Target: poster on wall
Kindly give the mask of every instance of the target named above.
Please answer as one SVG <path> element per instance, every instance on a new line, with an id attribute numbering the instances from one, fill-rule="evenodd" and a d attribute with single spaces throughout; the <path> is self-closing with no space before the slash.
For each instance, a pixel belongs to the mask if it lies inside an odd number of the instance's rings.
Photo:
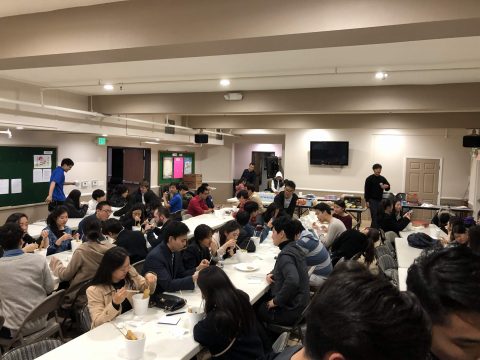
<path id="1" fill-rule="evenodd" d="M 34 168 L 51 168 L 52 166 L 52 164 L 51 155 L 41 154 L 43 155 L 34 155 L 33 158 L 34 164 Z"/>
<path id="2" fill-rule="evenodd" d="M 176 157 L 174 158 L 173 167 L 173 171 L 174 175 L 173 178 L 178 179 L 179 179 L 183 178 L 184 162 L 184 158 L 182 157 Z"/>
<path id="3" fill-rule="evenodd" d="M 163 178 L 172 178 L 173 172 L 173 161 L 172 157 L 164 157 L 163 160 Z"/>
<path id="4" fill-rule="evenodd" d="M 192 158 L 184 158 L 184 175 L 188 175 L 192 174 Z"/>

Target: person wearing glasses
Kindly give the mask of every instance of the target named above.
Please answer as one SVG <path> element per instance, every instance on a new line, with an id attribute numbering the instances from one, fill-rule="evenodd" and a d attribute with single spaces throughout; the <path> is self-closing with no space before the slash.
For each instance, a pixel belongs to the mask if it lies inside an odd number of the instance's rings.
<path id="1" fill-rule="evenodd" d="M 97 204 L 95 214 L 90 215 L 84 218 L 79 224 L 77 233 L 79 234 L 79 238 L 83 241 L 85 241 L 84 234 L 85 236 L 85 224 L 88 219 L 96 219 L 102 223 L 108 219 L 112 213 L 111 204 L 107 201 L 102 201 Z"/>

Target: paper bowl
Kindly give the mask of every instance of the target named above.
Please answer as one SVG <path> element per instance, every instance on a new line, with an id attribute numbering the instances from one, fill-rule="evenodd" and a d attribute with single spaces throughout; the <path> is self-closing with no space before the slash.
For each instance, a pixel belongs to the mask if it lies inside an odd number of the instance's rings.
<path id="1" fill-rule="evenodd" d="M 145 339 L 146 341 L 145 334 L 142 332 L 138 332 L 136 331 L 132 333 L 134 333 L 138 340 L 129 340 L 124 337 L 125 350 L 125 358 L 129 360 L 135 360 L 140 359 L 143 357 L 145 345 Z"/>
<path id="2" fill-rule="evenodd" d="M 146 314 L 148 309 L 149 300 L 148 296 L 145 300 L 143 297 L 143 293 L 139 293 L 132 296 L 134 314 L 137 316 L 142 316 Z"/>

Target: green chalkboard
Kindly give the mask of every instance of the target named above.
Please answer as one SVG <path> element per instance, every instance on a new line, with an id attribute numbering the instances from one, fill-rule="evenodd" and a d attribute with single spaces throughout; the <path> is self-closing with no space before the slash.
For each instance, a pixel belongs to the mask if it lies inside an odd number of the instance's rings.
<path id="1" fill-rule="evenodd" d="M 43 203 L 48 194 L 49 184 L 48 174 L 57 166 L 57 149 L 52 147 L 15 147 L 0 146 L 0 207 L 21 205 L 39 203 Z"/>

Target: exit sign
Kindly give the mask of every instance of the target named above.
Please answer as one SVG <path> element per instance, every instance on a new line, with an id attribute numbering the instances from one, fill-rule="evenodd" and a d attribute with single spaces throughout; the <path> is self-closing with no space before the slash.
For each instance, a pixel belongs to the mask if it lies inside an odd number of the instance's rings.
<path id="1" fill-rule="evenodd" d="M 97 140 L 97 145 L 104 146 L 107 144 L 107 138 L 105 137 L 98 137 Z"/>

